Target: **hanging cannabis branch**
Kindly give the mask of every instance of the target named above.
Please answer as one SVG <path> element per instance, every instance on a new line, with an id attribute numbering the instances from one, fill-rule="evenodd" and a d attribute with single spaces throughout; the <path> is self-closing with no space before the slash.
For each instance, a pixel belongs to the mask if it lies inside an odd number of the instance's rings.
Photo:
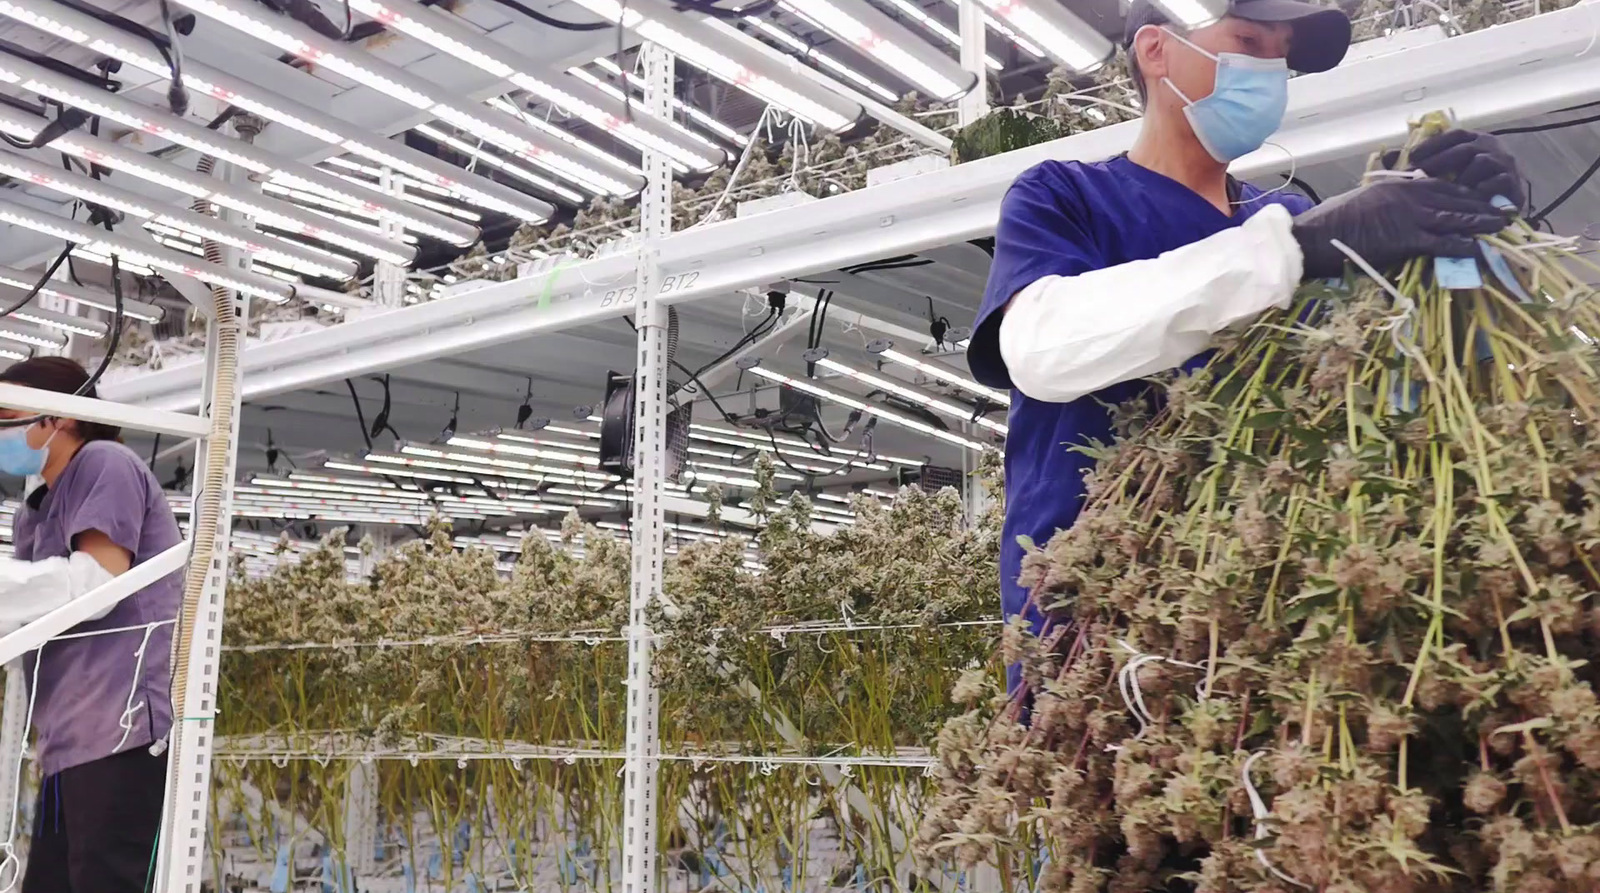
<path id="1" fill-rule="evenodd" d="M 1600 716 L 1589 658 L 1599 645 L 1600 457 L 1591 433 L 1600 419 L 1599 356 L 1588 333 L 1600 332 L 1591 268 L 1563 241 L 1518 223 L 1484 242 L 1487 258 L 1460 288 L 1441 288 L 1430 260 L 1413 261 L 1384 282 L 1353 270 L 1349 285 L 1304 287 L 1290 310 L 1272 312 L 1226 342 L 1205 369 L 1159 382 L 1159 405 L 1137 401 L 1116 408 L 1118 440 L 1101 448 L 1080 521 L 1026 558 L 1022 579 L 1052 620 L 1042 640 L 1009 626 L 1003 660 L 1022 663 L 1026 689 L 1018 700 L 968 687 L 975 707 L 940 733 L 941 795 L 919 839 L 925 856 L 1026 863 L 1016 844 L 1031 834 L 1046 842 L 1045 890 L 1154 891 L 1182 881 L 1205 893 L 1240 890 L 1593 890 L 1600 881 Z M 1413 130 L 1415 140 L 1446 126 L 1433 115 Z"/>

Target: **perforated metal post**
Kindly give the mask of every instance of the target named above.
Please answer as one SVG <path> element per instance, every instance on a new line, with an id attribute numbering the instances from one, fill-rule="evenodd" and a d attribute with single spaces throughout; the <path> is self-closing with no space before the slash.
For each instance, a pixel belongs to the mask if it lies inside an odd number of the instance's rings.
<path id="1" fill-rule="evenodd" d="M 18 796 L 21 782 L 20 759 L 26 747 L 24 722 L 26 718 L 27 700 L 25 672 L 20 659 L 5 667 L 6 676 L 3 713 L 0 717 L 0 841 L 11 839 L 12 806 Z"/>
<path id="2" fill-rule="evenodd" d="M 988 113 L 986 53 L 986 25 L 980 0 L 960 0 L 958 20 L 961 43 L 960 48 L 960 58 L 963 69 L 976 75 L 977 81 L 973 89 L 960 98 L 958 104 L 958 119 L 962 126 L 972 123 Z"/>
<path id="3" fill-rule="evenodd" d="M 387 261 L 380 261 L 375 265 L 372 295 L 375 304 L 394 309 L 404 304 L 406 276 L 404 267 Z M 386 193 L 403 200 L 404 184 L 400 177 L 389 166 L 383 166 L 380 175 L 380 188 Z M 397 242 L 401 241 L 404 229 L 393 214 L 379 214 L 379 228 L 382 235 Z"/>
<path id="4" fill-rule="evenodd" d="M 356 879 L 370 876 L 376 868 L 376 851 L 379 833 L 377 793 L 379 781 L 376 764 L 367 762 L 352 762 L 344 795 L 344 858 L 347 869 Z"/>
<path id="5" fill-rule="evenodd" d="M 656 889 L 658 704 L 651 668 L 651 643 L 646 611 L 661 591 L 665 550 L 662 498 L 666 467 L 667 364 L 667 310 L 657 302 L 659 241 L 670 233 L 672 171 L 667 156 L 647 151 L 643 157 L 647 183 L 641 199 L 641 250 L 637 269 L 638 323 L 634 495 L 625 758 L 623 876 L 625 893 L 647 893 Z M 666 121 L 674 84 L 674 56 L 664 48 L 648 42 L 643 45 L 646 73 L 646 110 Z"/>
<path id="6" fill-rule="evenodd" d="M 175 634 L 190 637 L 187 683 L 182 703 L 174 703 L 174 725 L 168 763 L 169 794 L 161 833 L 155 890 L 165 893 L 200 893 L 207 853 L 207 832 L 224 607 L 229 570 L 229 549 L 240 420 L 240 365 L 235 365 L 230 388 L 222 388 L 219 355 L 222 323 L 213 315 L 207 323 L 206 371 L 201 405 L 204 416 L 215 419 L 219 411 L 219 391 L 231 394 L 231 418 L 220 499 L 220 508 L 211 560 L 207 568 L 199 609 L 192 628 L 175 630 Z M 207 479 L 211 462 L 207 447 L 209 438 L 200 439 L 192 471 L 197 497 L 191 525 L 198 512 L 201 483 Z M 232 291 L 236 344 L 242 348 L 248 325 L 248 297 Z M 252 257 L 246 252 L 227 248 L 223 259 L 228 267 L 249 271 Z M 259 130 L 260 119 L 242 114 L 234 120 L 242 138 L 248 139 Z M 241 186 L 249 183 L 248 170 L 231 165 L 221 166 L 228 180 Z M 250 219 L 236 212 L 224 212 L 223 218 L 243 227 L 252 226 Z"/>

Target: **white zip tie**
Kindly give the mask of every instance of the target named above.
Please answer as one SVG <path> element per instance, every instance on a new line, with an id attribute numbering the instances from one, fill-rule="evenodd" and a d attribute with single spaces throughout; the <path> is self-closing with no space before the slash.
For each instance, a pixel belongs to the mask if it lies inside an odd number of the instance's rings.
<path id="1" fill-rule="evenodd" d="M 1266 751 L 1255 751 L 1246 759 L 1241 771 L 1241 779 L 1250 801 L 1255 822 L 1255 839 L 1259 841 L 1267 837 L 1269 833 L 1263 821 L 1270 817 L 1270 812 L 1251 779 L 1251 767 Z M 1262 848 L 1256 846 L 1255 850 L 1258 861 L 1275 877 L 1287 883 L 1310 890 L 1310 886 L 1286 874 L 1273 865 Z"/>

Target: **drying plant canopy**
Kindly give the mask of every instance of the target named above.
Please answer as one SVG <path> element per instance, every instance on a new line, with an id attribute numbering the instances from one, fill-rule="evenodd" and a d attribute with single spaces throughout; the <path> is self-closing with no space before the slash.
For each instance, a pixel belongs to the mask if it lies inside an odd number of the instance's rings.
<path id="1" fill-rule="evenodd" d="M 369 560 L 369 576 L 348 578 L 342 530 L 296 562 L 286 560 L 268 575 L 231 583 L 220 701 L 213 852 L 219 866 L 248 849 L 263 866 L 326 846 L 335 875 L 353 844 L 347 805 L 363 777 L 379 822 L 379 879 L 410 873 L 419 887 L 593 891 L 620 890 L 624 800 L 617 756 L 625 744 L 629 543 L 571 517 L 556 544 L 530 530 L 511 566 L 485 548 L 458 549 L 447 527 Z M 776 493 L 772 458 L 762 452 L 751 474 L 760 484 L 749 503 L 762 528 L 749 537 L 720 524 L 720 494 L 710 492 L 712 537 L 682 546 L 666 565 L 665 598 L 650 617 L 661 702 L 659 804 L 662 868 L 691 865 L 698 890 L 811 890 L 869 878 L 883 889 L 912 890 L 912 838 L 933 787 L 921 763 L 895 760 L 922 753 L 956 709 L 947 696 L 968 667 L 983 665 L 993 653 L 999 626 L 993 593 L 1001 518 L 993 511 L 970 524 L 960 495 L 907 488 L 889 504 L 860 496 L 853 525 L 817 530 L 805 495 Z M 843 769 L 833 760 L 879 759 Z M 494 758 L 455 760 L 464 750 Z"/>
<path id="2" fill-rule="evenodd" d="M 1572 241 L 1536 232 L 1519 220 L 1483 243 L 1486 258 L 1443 289 L 1431 258 L 1376 274 L 1351 264 L 1345 283 L 1305 285 L 1292 304 L 1227 337 L 1203 370 L 1158 380 L 1150 400 L 1116 406 L 1118 440 L 1100 447 L 1081 520 L 1029 554 L 1022 576 L 1051 623 L 1039 639 L 1012 625 L 1003 636 L 1003 660 L 1022 663 L 1025 692 L 1010 700 L 986 678 L 962 691 L 972 708 L 939 734 L 940 795 L 918 837 L 925 858 L 1000 862 L 1050 891 L 1137 893 L 1161 890 L 1365 893 L 1600 890 L 1600 717 L 1592 657 L 1600 652 L 1600 453 L 1593 433 L 1600 422 L 1600 309 L 1591 286 L 1598 270 L 1575 254 Z M 1412 142 L 1449 125 L 1435 114 L 1413 127 Z"/>

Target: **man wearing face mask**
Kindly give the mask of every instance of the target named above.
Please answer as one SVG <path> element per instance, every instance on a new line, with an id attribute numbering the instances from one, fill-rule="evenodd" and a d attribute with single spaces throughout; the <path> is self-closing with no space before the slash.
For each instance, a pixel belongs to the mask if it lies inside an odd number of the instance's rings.
<path id="1" fill-rule="evenodd" d="M 1293 0 L 1233 0 L 1220 21 L 1185 33 L 1147 0 L 1133 0 L 1124 33 L 1131 73 L 1145 106 L 1141 132 L 1130 152 L 1099 163 L 1047 161 L 1020 175 L 1003 201 L 988 284 L 968 352 L 970 369 L 981 384 L 1013 389 L 1005 460 L 1007 499 L 1001 561 L 1004 616 L 1026 615 L 1038 630 L 1039 614 L 1017 581 L 1024 553 L 1019 536 L 1041 544 L 1077 517 L 1091 460 L 1071 447 L 1113 440 L 1108 406 L 1139 395 L 1142 377 L 1196 361 L 1216 331 L 1288 302 L 1301 279 L 1340 276 L 1346 258 L 1333 244 L 1340 242 L 1380 269 L 1417 256 L 1473 257 L 1476 236 L 1498 231 L 1508 220 L 1500 208 L 1520 207 L 1526 195 L 1513 161 L 1493 137 L 1468 131 L 1449 132 L 1420 146 L 1411 157 L 1429 178 L 1387 180 L 1353 190 L 1319 206 L 1296 194 L 1262 191 L 1227 176 L 1228 163 L 1261 147 L 1280 125 L 1287 105 L 1289 71 L 1323 72 L 1339 64 L 1350 44 L 1351 24 L 1340 10 Z"/>

